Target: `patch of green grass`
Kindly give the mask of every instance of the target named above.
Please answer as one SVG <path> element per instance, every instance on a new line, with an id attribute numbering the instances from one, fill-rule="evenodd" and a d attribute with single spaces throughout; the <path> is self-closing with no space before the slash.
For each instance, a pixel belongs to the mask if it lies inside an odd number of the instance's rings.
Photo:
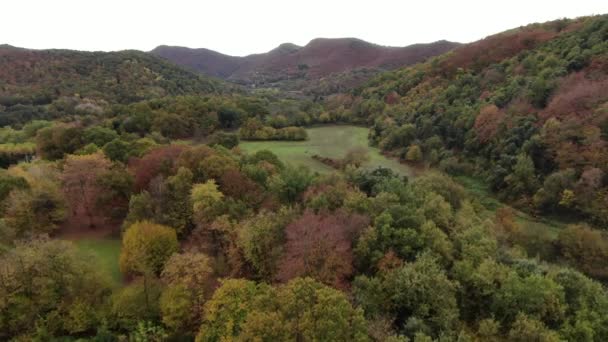
<path id="1" fill-rule="evenodd" d="M 111 276 L 116 283 L 120 283 L 122 280 L 122 276 L 119 267 L 119 258 L 121 247 L 121 239 L 93 239 L 85 238 L 73 241 L 76 246 L 82 251 L 86 253 L 90 253 L 97 258 L 100 264 Z"/>
<path id="2" fill-rule="evenodd" d="M 504 203 L 497 199 L 483 180 L 477 178 L 466 176 L 455 176 L 454 179 L 464 187 L 473 197 L 477 201 L 486 209 L 485 217 L 493 217 L 497 209 L 509 205 Z M 551 237 L 556 237 L 560 230 L 566 227 L 568 223 L 561 220 L 545 216 L 541 217 L 533 216 L 513 207 L 516 222 L 524 229 L 536 231 L 548 231 Z"/>
<path id="3" fill-rule="evenodd" d="M 368 143 L 368 128 L 345 125 L 330 125 L 307 129 L 308 137 L 307 141 L 243 141 L 240 145 L 241 149 L 249 153 L 254 153 L 261 150 L 269 150 L 276 154 L 282 161 L 295 165 L 304 165 L 320 173 L 326 173 L 333 172 L 332 168 L 312 158 L 313 154 L 330 158 L 343 158 L 350 149 L 357 148 L 365 148 L 368 152 L 370 159 L 363 167 L 372 169 L 378 167 L 387 167 L 402 175 L 413 176 L 411 168 L 392 159 L 383 156 L 377 148 L 370 147 Z"/>

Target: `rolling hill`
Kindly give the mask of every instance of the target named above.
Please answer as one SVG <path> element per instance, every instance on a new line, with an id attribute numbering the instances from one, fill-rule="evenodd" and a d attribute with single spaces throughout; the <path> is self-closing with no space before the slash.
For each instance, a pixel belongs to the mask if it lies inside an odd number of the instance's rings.
<path id="1" fill-rule="evenodd" d="M 500 33 L 461 47 L 428 62 L 379 75 L 347 96 L 337 97 L 330 108 L 336 108 L 335 117 L 350 116 L 353 121 L 372 126 L 371 141 L 386 152 L 411 161 L 420 150 L 427 161 L 455 174 L 469 174 L 484 179 L 501 197 L 529 210 L 540 213 L 584 215 L 602 226 L 608 225 L 608 65 L 608 14 L 534 24 Z"/>
<path id="2" fill-rule="evenodd" d="M 34 50 L 14 47 L 9 45 L 0 45 L 0 104 L 7 106 L 18 104 L 36 104 L 49 103 L 60 97 L 78 95 L 78 97 L 111 102 L 128 103 L 168 95 L 177 95 L 197 93 L 209 93 L 221 90 L 222 86 L 221 82 L 185 70 L 162 59 L 140 51 L 98 52 L 87 52 L 67 50 Z"/>
<path id="3" fill-rule="evenodd" d="M 266 53 L 249 55 L 244 57 L 229 56 L 211 50 L 169 46 L 160 46 L 151 51 L 151 54 L 165 58 L 175 63 L 204 74 L 221 78 L 245 85 L 264 86 L 280 84 L 281 88 L 304 88 L 301 84 L 294 87 L 293 83 L 299 80 L 315 81 L 361 69 L 374 70 L 366 75 L 375 74 L 379 71 L 388 70 L 421 62 L 430 57 L 444 53 L 458 46 L 456 42 L 440 41 L 428 44 L 418 44 L 405 47 L 387 47 L 377 45 L 353 38 L 343 38 L 335 39 L 317 38 L 302 47 L 292 44 L 284 44 Z"/>

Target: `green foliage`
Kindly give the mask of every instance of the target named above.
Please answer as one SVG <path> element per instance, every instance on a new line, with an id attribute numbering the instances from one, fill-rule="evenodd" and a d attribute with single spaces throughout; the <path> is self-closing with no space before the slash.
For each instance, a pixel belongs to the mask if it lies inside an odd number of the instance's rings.
<path id="1" fill-rule="evenodd" d="M 298 198 L 308 187 L 312 183 L 313 176 L 308 168 L 302 167 L 295 167 L 288 165 L 270 180 L 269 186 L 272 192 L 276 194 L 280 199 L 290 203 L 295 202 Z"/>
<path id="2" fill-rule="evenodd" d="M 219 341 L 229 339 L 294 340 L 361 341 L 367 341 L 365 323 L 361 311 L 353 308 L 346 298 L 341 292 L 324 286 L 308 278 L 302 279 L 298 278 L 285 285 L 275 288 L 245 280 L 226 280 L 205 306 L 205 320 L 197 337 L 197 341 Z"/>
<path id="3" fill-rule="evenodd" d="M 283 249 L 282 245 L 285 239 L 284 228 L 290 222 L 293 217 L 293 212 L 288 209 L 283 209 L 277 213 L 267 212 L 262 212 L 251 219 L 243 222 L 238 232 L 238 239 L 237 243 L 240 247 L 246 260 L 251 264 L 259 278 L 269 281 L 273 279 L 277 269 L 277 265 Z"/>
<path id="4" fill-rule="evenodd" d="M 218 190 L 218 187 L 213 179 L 201 184 L 196 184 L 192 187 L 191 194 L 191 199 L 193 207 L 193 213 L 194 217 L 197 222 L 211 222 L 219 212 L 221 202 L 224 196 L 222 192 Z"/>
<path id="5" fill-rule="evenodd" d="M 101 322 L 102 314 L 99 310 L 106 302 L 110 294 L 110 283 L 108 275 L 101 272 L 94 260 L 83 255 L 69 242 L 45 239 L 35 239 L 28 242 L 17 243 L 15 247 L 0 256 L 0 299 L 0 337 L 7 340 L 20 335 L 23 336 L 34 332 L 35 324 L 43 325 L 50 335 L 91 333 Z"/>
<path id="6" fill-rule="evenodd" d="M 381 274 L 376 278 L 360 277 L 355 280 L 355 297 L 369 315 L 385 313 L 390 314 L 392 319 L 396 320 L 398 326 L 413 336 L 417 332 L 432 333 L 437 336 L 441 331 L 449 332 L 457 323 L 459 313 L 456 298 L 456 284 L 450 280 L 434 258 L 428 254 L 423 254 L 415 262 Z"/>
<path id="7" fill-rule="evenodd" d="M 175 230 L 168 227 L 145 221 L 132 224 L 125 232 L 123 238 L 123 244 L 120 259 L 120 265 L 121 271 L 125 274 L 160 274 L 165 263 L 173 253 L 178 250 L 178 244 Z"/>
<path id="8" fill-rule="evenodd" d="M 250 119 L 240 128 L 239 133 L 240 138 L 244 140 L 278 140 L 301 141 L 307 139 L 307 134 L 305 129 L 300 127 L 287 127 L 276 129 L 269 126 L 265 126 L 256 118 Z"/>
<path id="9" fill-rule="evenodd" d="M 110 312 L 112 320 L 111 323 L 115 324 L 118 329 L 129 331 L 133 331 L 137 330 L 137 326 L 143 321 L 157 321 L 160 316 L 159 300 L 161 293 L 161 287 L 159 283 L 152 279 L 147 279 L 143 278 L 136 281 L 118 290 L 112 295 Z"/>

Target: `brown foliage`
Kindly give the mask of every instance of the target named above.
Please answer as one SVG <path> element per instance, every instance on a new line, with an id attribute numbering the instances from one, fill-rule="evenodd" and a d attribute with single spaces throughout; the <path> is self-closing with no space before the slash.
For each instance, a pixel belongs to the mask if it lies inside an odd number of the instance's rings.
<path id="1" fill-rule="evenodd" d="M 476 118 L 474 126 L 477 137 L 480 142 L 484 143 L 492 139 L 495 135 L 500 125 L 504 119 L 504 113 L 497 106 L 493 105 L 489 105 L 482 108 Z"/>
<path id="2" fill-rule="evenodd" d="M 441 69 L 446 73 L 451 73 L 460 68 L 467 68 L 480 69 L 490 64 L 499 62 L 507 58 L 511 57 L 524 50 L 533 48 L 540 43 L 547 41 L 555 37 L 558 33 L 546 29 L 542 27 L 527 27 L 516 30 L 491 36 L 476 42 L 462 46 L 454 50 L 452 54 L 441 63 Z"/>
<path id="3" fill-rule="evenodd" d="M 278 279 L 284 282 L 296 277 L 305 276 L 311 276 L 324 283 L 339 288 L 346 288 L 350 277 L 354 271 L 353 265 L 352 240 L 368 223 L 368 218 L 361 215 L 338 211 L 330 215 L 316 214 L 307 210 L 301 217 L 290 224 L 285 228 L 286 240 L 285 252 L 279 266 Z"/>
<path id="4" fill-rule="evenodd" d="M 134 185 L 137 192 L 147 188 L 151 180 L 160 174 L 164 173 L 167 174 L 173 169 L 174 162 L 186 148 L 185 146 L 175 145 L 169 145 L 153 149 L 141 158 L 131 160 L 128 167 L 129 171 L 134 177 Z"/>
<path id="5" fill-rule="evenodd" d="M 259 204 L 263 199 L 263 192 L 261 187 L 256 183 L 238 170 L 234 169 L 230 169 L 222 175 L 219 181 L 221 191 L 226 195 L 243 201 L 251 205 Z"/>
<path id="6" fill-rule="evenodd" d="M 558 246 L 563 257 L 569 262 L 578 267 L 591 276 L 603 279 L 608 279 L 608 266 L 605 261 L 608 260 L 608 237 L 601 231 L 585 226 L 571 226 L 561 231 L 558 240 Z"/>
<path id="7" fill-rule="evenodd" d="M 586 77 L 585 72 L 577 72 L 569 75 L 562 80 L 557 90 L 550 100 L 546 108 L 541 112 L 540 117 L 543 122 L 554 116 L 558 120 L 575 119 L 587 123 L 599 123 L 602 118 L 597 116 L 593 116 L 594 110 L 598 103 L 608 100 L 608 93 L 606 90 L 608 87 L 608 78 L 593 80 Z"/>
<path id="8" fill-rule="evenodd" d="M 77 156 L 73 155 L 68 157 L 63 168 L 62 178 L 63 190 L 70 205 L 72 214 L 84 213 L 87 217 L 89 221 L 89 226 L 93 226 L 93 220 L 95 205 L 102 189 L 98 182 L 99 176 L 110 170 L 111 162 L 101 154 L 94 154 L 90 155 Z"/>

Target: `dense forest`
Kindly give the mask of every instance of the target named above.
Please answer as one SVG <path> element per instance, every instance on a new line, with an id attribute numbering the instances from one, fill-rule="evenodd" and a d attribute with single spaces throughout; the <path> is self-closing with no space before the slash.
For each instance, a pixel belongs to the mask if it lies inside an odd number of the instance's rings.
<path id="1" fill-rule="evenodd" d="M 608 341 L 608 91 L 608 15 L 530 25 L 492 36 L 419 64 L 380 75 L 354 90 L 321 98 L 294 98 L 277 90 L 251 90 L 191 73 L 150 54 L 133 51 L 105 53 L 0 48 L 0 340 L 25 341 Z M 421 170 L 410 178 L 385 167 L 362 167 L 369 159 L 365 151 L 353 150 L 340 159 L 312 156 L 335 168 L 332 172 L 321 173 L 286 163 L 269 149 L 247 154 L 240 146 L 244 140 L 307 140 L 307 127 L 328 123 L 348 123 L 369 126 L 369 142 L 388 155 Z M 567 222 L 552 231 L 538 230 L 519 218 L 519 212 Z M 486 184 L 498 199 L 492 208 L 463 183 L 463 178 Z M 119 240 L 116 260 L 104 245 Z"/>

